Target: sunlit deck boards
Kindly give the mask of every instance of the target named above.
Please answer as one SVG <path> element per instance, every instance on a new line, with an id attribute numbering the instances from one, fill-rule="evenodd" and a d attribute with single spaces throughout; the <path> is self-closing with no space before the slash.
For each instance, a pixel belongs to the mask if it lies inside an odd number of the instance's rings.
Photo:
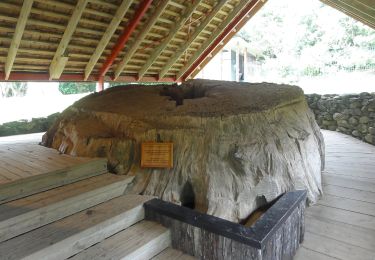
<path id="1" fill-rule="evenodd" d="M 323 131 L 326 144 L 326 168 L 323 174 L 323 186 L 324 196 L 316 205 L 306 210 L 306 229 L 305 240 L 298 252 L 295 259 L 303 260 L 336 259 L 350 260 L 357 259 L 375 259 L 375 146 L 364 143 L 354 138 L 335 132 Z"/>
<path id="2" fill-rule="evenodd" d="M 74 157 L 61 154 L 58 151 L 38 145 L 38 143 L 41 139 L 41 134 L 7 137 L 0 138 L 0 203 L 5 201 L 51 188 L 92 176 L 106 172 L 106 161 L 103 159 Z"/>

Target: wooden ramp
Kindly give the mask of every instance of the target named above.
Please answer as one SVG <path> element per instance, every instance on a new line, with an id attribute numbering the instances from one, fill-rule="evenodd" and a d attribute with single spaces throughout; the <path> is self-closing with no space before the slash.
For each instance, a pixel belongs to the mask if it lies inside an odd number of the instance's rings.
<path id="1" fill-rule="evenodd" d="M 107 170 L 106 159 L 98 158 L 86 158 L 74 157 L 62 154 L 55 150 L 41 146 L 38 144 L 41 139 L 42 134 L 33 134 L 29 135 L 24 135 L 0 138 L 0 203 L 2 203 L 56 187 L 105 173 Z"/>
<path id="2" fill-rule="evenodd" d="M 324 196 L 316 205 L 306 209 L 306 230 L 305 239 L 295 258 L 299 260 L 331 260 L 335 259 L 350 260 L 375 260 L 375 146 L 367 144 L 349 136 L 334 132 L 322 130 L 326 145 L 326 168 L 323 174 L 323 188 Z"/>

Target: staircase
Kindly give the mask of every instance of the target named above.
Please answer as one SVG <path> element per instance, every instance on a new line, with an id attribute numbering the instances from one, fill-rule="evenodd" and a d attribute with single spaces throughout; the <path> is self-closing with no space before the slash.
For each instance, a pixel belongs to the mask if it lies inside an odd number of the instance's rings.
<path id="1" fill-rule="evenodd" d="M 132 177 L 114 175 L 107 173 L 91 177 L 81 178 L 74 182 L 68 182 L 64 185 L 15 200 L 0 204 L 0 259 L 30 259 L 37 260 L 68 259 L 159 259 L 195 259 L 171 248 L 171 238 L 169 230 L 158 223 L 144 220 L 144 211 L 143 204 L 153 197 L 137 195 L 123 195 L 125 189 L 131 181 Z"/>

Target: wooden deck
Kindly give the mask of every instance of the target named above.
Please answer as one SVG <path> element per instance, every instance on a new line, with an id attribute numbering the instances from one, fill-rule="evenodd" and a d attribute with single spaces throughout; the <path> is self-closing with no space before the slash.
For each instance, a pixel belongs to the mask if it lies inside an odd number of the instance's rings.
<path id="1" fill-rule="evenodd" d="M 102 158 L 90 158 L 74 157 L 62 154 L 55 150 L 41 146 L 37 143 L 41 140 L 42 134 L 33 134 L 29 135 L 24 135 L 0 138 L 0 203 L 2 203 L 56 187 L 101 174 L 107 172 L 106 159 Z"/>
<path id="2" fill-rule="evenodd" d="M 325 260 L 332 259 L 355 260 L 375 260 L 375 146 L 367 144 L 349 136 L 334 132 L 323 130 L 326 146 L 326 168 L 323 174 L 323 186 L 324 196 L 317 204 L 306 210 L 306 230 L 305 239 L 295 258 L 299 260 Z"/>
<path id="3" fill-rule="evenodd" d="M 42 134 L 38 134 L 24 135 L 0 138 L 0 185 L 21 179 L 43 174 L 65 168 L 80 164 L 84 162 L 88 162 L 96 159 L 75 157 L 62 154 L 55 150 L 38 145 L 41 140 Z"/>

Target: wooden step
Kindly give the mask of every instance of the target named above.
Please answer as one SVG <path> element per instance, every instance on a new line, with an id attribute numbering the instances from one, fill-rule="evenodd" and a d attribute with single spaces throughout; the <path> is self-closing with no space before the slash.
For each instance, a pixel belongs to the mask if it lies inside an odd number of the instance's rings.
<path id="1" fill-rule="evenodd" d="M 170 231 L 158 223 L 149 221 L 142 221 L 120 232 L 85 250 L 73 257 L 72 260 L 110 259 L 120 259 L 145 260 L 153 257 L 168 247 L 171 243 Z"/>
<path id="2" fill-rule="evenodd" d="M 24 198 L 13 201 L 0 205 L 0 242 L 1 242 L 34 229 L 50 223 L 114 198 L 123 195 L 126 187 L 133 177 L 119 176 L 107 173 L 53 189 Z"/>
<path id="3" fill-rule="evenodd" d="M 12 182 L 6 183 L 0 185 L 0 204 L 13 200 L 28 196 L 37 193 L 84 179 L 106 173 L 107 171 L 107 161 L 103 158 L 97 158 L 99 159 L 94 159 L 71 166 L 38 175 L 31 176 L 19 179 Z"/>
<path id="4" fill-rule="evenodd" d="M 144 210 L 143 206 L 144 202 L 148 201 L 152 197 L 137 195 L 125 195 L 113 199 L 98 205 L 29 232 L 0 243 L 0 259 L 47 259 L 51 260 L 56 259 L 64 259 L 74 255 L 99 242 L 117 233 L 138 222 L 144 218 Z"/>
<path id="5" fill-rule="evenodd" d="M 151 259 L 154 260 L 174 260 L 178 259 L 179 260 L 192 260 L 197 259 L 192 256 L 185 254 L 182 252 L 178 250 L 168 247 L 160 253 Z"/>

